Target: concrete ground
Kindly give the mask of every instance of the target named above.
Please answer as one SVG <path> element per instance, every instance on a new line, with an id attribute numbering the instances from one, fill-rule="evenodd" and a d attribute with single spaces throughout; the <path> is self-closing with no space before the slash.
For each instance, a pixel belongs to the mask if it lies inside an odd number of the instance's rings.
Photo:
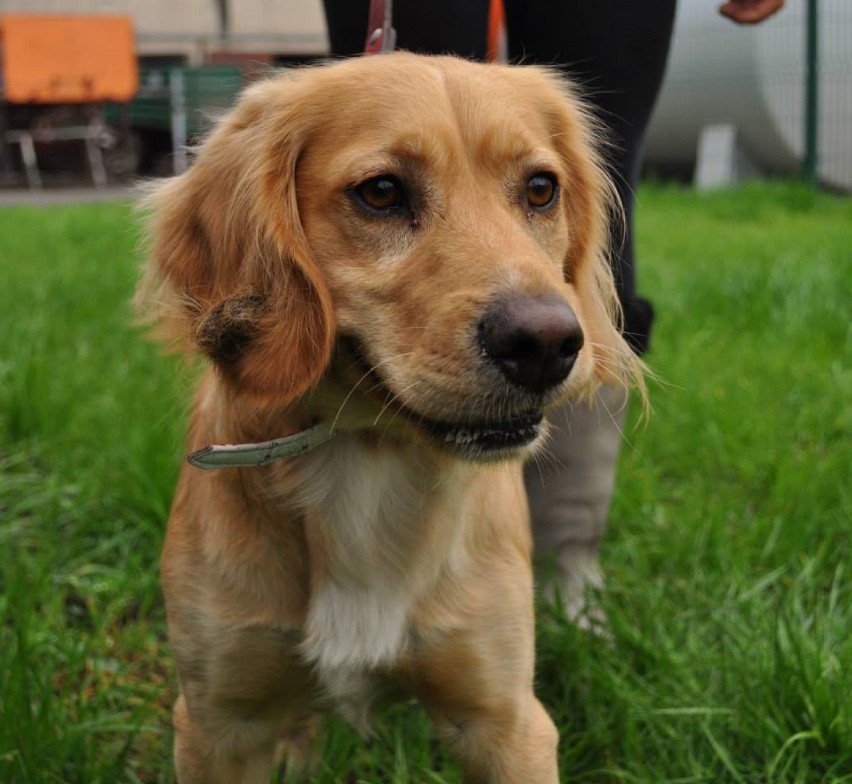
<path id="1" fill-rule="evenodd" d="M 46 206 L 87 202 L 118 201 L 130 201 L 136 198 L 136 189 L 131 186 L 96 188 L 92 186 L 74 186 L 68 187 L 44 188 L 40 190 L 31 190 L 23 188 L 0 188 L 0 208 L 19 205 Z"/>

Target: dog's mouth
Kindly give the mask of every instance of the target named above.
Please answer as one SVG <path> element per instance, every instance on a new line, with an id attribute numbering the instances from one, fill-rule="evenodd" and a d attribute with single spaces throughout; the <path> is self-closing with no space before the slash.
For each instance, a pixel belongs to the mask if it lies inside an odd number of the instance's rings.
<path id="1" fill-rule="evenodd" d="M 543 432 L 543 412 L 535 412 L 522 416 L 503 421 L 492 421 L 463 424 L 420 418 L 416 421 L 419 427 L 438 443 L 454 452 L 473 458 L 482 458 L 508 456 L 520 449 L 534 442 Z"/>
<path id="2" fill-rule="evenodd" d="M 392 408 L 395 414 L 402 416 L 434 445 L 466 459 L 477 460 L 491 460 L 514 456 L 542 436 L 545 430 L 543 410 L 532 410 L 503 419 L 489 419 L 458 421 L 445 420 L 424 416 L 401 402 L 366 356 L 359 340 L 348 336 L 340 339 L 340 347 L 365 381 L 370 382 L 365 385 L 369 395 L 382 402 L 383 408 Z"/>

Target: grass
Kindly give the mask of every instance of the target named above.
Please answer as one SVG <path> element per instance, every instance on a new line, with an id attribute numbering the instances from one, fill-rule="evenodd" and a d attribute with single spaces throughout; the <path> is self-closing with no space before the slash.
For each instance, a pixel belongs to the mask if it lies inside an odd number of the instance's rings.
<path id="1" fill-rule="evenodd" d="M 610 640 L 584 635 L 546 607 L 540 608 L 538 691 L 561 727 L 561 769 L 564 782 L 811 784 L 852 782 L 852 420 L 852 287 L 852 203 L 783 183 L 703 196 L 679 189 L 648 186 L 639 195 L 641 287 L 655 299 L 659 315 L 650 362 L 663 381 L 652 389 L 653 415 L 647 425 L 629 432 L 604 557 L 609 586 L 601 599 L 612 623 Z M 130 325 L 136 237 L 128 205 L 0 209 L 0 773 L 3 784 L 38 782 L 172 782 L 168 709 L 176 691 L 156 573 L 158 553 L 182 445 L 188 374 L 148 345 Z M 322 737 L 323 763 L 317 782 L 453 783 L 460 778 L 415 707 L 403 704 L 384 712 L 369 743 L 334 720 Z"/>

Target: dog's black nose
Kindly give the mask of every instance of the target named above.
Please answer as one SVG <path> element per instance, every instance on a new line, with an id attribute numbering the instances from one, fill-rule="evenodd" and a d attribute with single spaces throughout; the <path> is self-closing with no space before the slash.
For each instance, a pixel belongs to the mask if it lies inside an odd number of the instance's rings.
<path id="1" fill-rule="evenodd" d="M 567 378 L 585 341 L 576 316 L 568 303 L 557 295 L 534 297 L 523 295 L 512 295 L 489 306 L 479 322 L 479 337 L 483 351 L 509 381 L 532 392 L 544 393 Z"/>

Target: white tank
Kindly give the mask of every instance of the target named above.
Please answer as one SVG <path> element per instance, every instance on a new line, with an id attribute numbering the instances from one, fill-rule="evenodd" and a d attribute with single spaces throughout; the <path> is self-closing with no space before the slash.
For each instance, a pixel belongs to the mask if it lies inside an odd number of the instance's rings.
<path id="1" fill-rule="evenodd" d="M 804 154 L 806 58 L 806 0 L 788 0 L 784 9 L 759 25 L 743 28 L 717 14 L 718 0 L 680 0 L 668 72 L 646 140 L 646 161 L 653 166 L 688 166 L 694 164 L 699 134 L 704 126 L 728 122 L 736 126 L 738 139 L 748 156 L 770 174 L 793 174 L 800 171 Z M 820 51 L 819 176 L 830 187 L 852 190 L 852 0 L 819 0 Z"/>

